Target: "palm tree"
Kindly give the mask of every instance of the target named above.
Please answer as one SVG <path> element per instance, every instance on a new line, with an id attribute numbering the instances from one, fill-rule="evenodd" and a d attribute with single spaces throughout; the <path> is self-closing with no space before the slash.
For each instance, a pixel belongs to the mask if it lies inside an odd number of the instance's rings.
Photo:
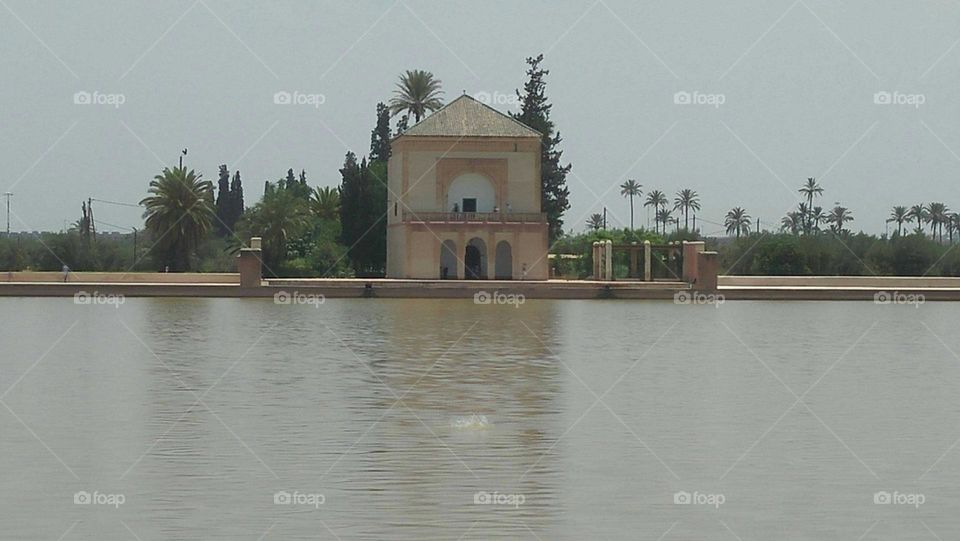
<path id="1" fill-rule="evenodd" d="M 949 210 L 945 204 L 940 202 L 931 202 L 928 207 L 928 220 L 932 226 L 932 233 L 935 237 L 939 228 L 939 237 L 938 241 L 942 243 L 943 226 L 948 219 Z"/>
<path id="2" fill-rule="evenodd" d="M 291 190 L 281 189 L 267 189 L 261 201 L 250 210 L 244 214 L 245 229 L 254 235 L 259 233 L 263 239 L 263 248 L 264 262 L 267 266 L 279 264 L 286 258 L 288 241 L 300 235 L 308 225 L 308 203 L 303 199 L 294 195 Z"/>
<path id="3" fill-rule="evenodd" d="M 310 204 L 310 211 L 316 216 L 325 220 L 334 220 L 338 219 L 340 210 L 340 192 L 338 188 L 326 187 L 317 186 L 311 195 Z"/>
<path id="4" fill-rule="evenodd" d="M 953 244 L 953 236 L 954 232 L 960 232 L 960 214 L 956 213 L 950 213 L 949 216 L 948 229 L 949 235 L 949 240 L 950 244 Z"/>
<path id="5" fill-rule="evenodd" d="M 689 189 L 683 189 L 678 191 L 674 202 L 674 210 L 682 210 L 684 217 L 684 228 L 688 230 L 688 218 L 690 210 L 698 211 L 700 208 L 699 197 L 696 191 Z"/>
<path id="6" fill-rule="evenodd" d="M 906 206 L 893 206 L 890 217 L 885 221 L 888 223 L 895 222 L 897 225 L 897 234 L 899 237 L 902 233 L 902 224 L 909 220 L 909 212 Z"/>
<path id="7" fill-rule="evenodd" d="M 660 222 L 658 218 L 660 209 L 667 204 L 667 197 L 659 190 L 655 190 L 648 192 L 646 200 L 644 204 L 645 207 L 653 206 L 655 221 L 655 232 L 660 232 L 656 225 Z"/>
<path id="8" fill-rule="evenodd" d="M 428 112 L 436 111 L 442 107 L 442 98 L 441 81 L 434 78 L 432 73 L 421 70 L 409 70 L 400 76 L 400 81 L 396 84 L 397 88 L 394 92 L 395 96 L 390 101 L 390 111 L 393 116 L 406 111 L 414 116 L 415 122 L 419 122 Z"/>
<path id="9" fill-rule="evenodd" d="M 155 241 L 155 247 L 164 265 L 175 271 L 190 270 L 190 257 L 203 238 L 211 229 L 215 215 L 214 202 L 214 190 L 212 182 L 202 180 L 202 175 L 179 167 L 172 169 L 166 168 L 150 182 L 148 192 L 151 194 L 140 202 L 146 209 L 143 216 L 147 230 L 151 232 Z"/>
<path id="10" fill-rule="evenodd" d="M 821 223 L 825 223 L 828 216 L 823 210 L 823 208 L 819 206 L 814 206 L 810 213 L 810 219 L 812 223 L 814 233 L 815 232 L 819 232 L 820 228 L 819 227 Z"/>
<path id="11" fill-rule="evenodd" d="M 792 234 L 796 235 L 802 227 L 803 219 L 802 215 L 798 212 L 795 211 L 789 212 L 781 219 L 781 224 L 780 231 L 788 231 Z"/>
<path id="12" fill-rule="evenodd" d="M 835 233 L 843 233 L 845 230 L 843 225 L 847 222 L 853 221 L 853 217 L 849 210 L 845 207 L 837 205 L 831 210 L 827 217 L 827 223 L 831 224 L 831 230 Z"/>
<path id="13" fill-rule="evenodd" d="M 740 207 L 735 207 L 726 213 L 724 225 L 725 225 L 727 234 L 736 232 L 736 236 L 739 240 L 741 233 L 748 233 L 751 222 L 751 217 Z"/>
<path id="14" fill-rule="evenodd" d="M 642 185 L 631 179 L 629 179 L 620 185 L 621 191 L 621 195 L 625 197 L 629 197 L 630 205 L 630 229 L 634 230 L 634 197 L 638 197 L 642 194 L 641 189 Z"/>
<path id="15" fill-rule="evenodd" d="M 917 205 L 913 205 L 908 212 L 908 222 L 917 222 L 917 231 L 923 235 L 923 223 L 927 221 L 928 215 L 927 208 L 922 203 Z"/>
<path id="16" fill-rule="evenodd" d="M 594 213 L 587 220 L 587 226 L 594 231 L 598 231 L 602 228 L 604 224 L 603 215 L 598 213 Z"/>
<path id="17" fill-rule="evenodd" d="M 813 209 L 813 200 L 815 196 L 820 196 L 823 192 L 823 188 L 817 184 L 815 177 L 809 177 L 804 185 L 798 190 L 806 199 L 806 209 Z M 806 220 L 805 225 L 805 232 L 809 233 L 812 227 L 812 221 L 810 216 L 805 216 Z"/>
<path id="18" fill-rule="evenodd" d="M 665 207 L 662 207 L 657 213 L 655 217 L 656 221 L 663 225 L 662 234 L 666 235 L 668 225 L 675 222 L 679 225 L 679 220 L 674 218 L 671 211 Z"/>

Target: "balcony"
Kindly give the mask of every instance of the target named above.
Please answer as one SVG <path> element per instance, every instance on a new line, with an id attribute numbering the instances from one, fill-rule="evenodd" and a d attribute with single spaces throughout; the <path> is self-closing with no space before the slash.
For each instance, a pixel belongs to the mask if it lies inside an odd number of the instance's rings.
<path id="1" fill-rule="evenodd" d="M 415 223 L 472 224 L 547 224 L 547 218 L 545 213 L 508 212 L 473 212 L 469 213 L 459 212 L 421 212 L 407 210 L 403 211 L 403 222 Z"/>

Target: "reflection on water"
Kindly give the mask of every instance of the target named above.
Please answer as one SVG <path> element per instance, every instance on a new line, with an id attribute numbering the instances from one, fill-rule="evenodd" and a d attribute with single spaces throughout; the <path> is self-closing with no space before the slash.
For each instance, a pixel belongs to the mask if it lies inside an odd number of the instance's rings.
<path id="1" fill-rule="evenodd" d="M 0 405 L 0 531 L 5 539 L 652 539 L 916 539 L 959 538 L 960 452 L 951 447 L 959 437 L 960 338 L 952 327 L 957 305 L 929 303 L 918 309 L 865 303 L 726 303 L 720 308 L 656 302 L 529 301 L 520 306 L 477 305 L 468 300 L 329 300 L 321 306 L 276 305 L 269 300 L 193 299 L 128 299 L 120 308 L 74 305 L 70 299 L 0 299 Z M 892 504 L 874 504 L 875 494 L 891 493 Z M 91 494 L 92 504 L 73 503 L 82 492 Z"/>

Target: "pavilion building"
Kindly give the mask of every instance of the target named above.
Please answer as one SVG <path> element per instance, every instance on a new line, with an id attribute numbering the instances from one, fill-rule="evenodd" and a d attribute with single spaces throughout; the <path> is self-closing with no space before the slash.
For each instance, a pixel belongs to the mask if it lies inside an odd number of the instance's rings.
<path id="1" fill-rule="evenodd" d="M 393 139 L 388 168 L 387 277 L 418 279 L 463 279 L 544 280 L 548 278 L 548 228 L 546 216 L 541 211 L 541 134 L 508 116 L 466 95 L 462 95 Z"/>

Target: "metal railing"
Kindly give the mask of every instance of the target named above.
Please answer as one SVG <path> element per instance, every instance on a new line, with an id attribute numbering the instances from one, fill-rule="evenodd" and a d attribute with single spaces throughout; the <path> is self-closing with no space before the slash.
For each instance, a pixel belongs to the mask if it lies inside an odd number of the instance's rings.
<path id="1" fill-rule="evenodd" d="M 403 222 L 453 223 L 526 223 L 539 224 L 547 222 L 546 213 L 512 212 L 423 212 L 404 210 L 403 215 Z"/>

